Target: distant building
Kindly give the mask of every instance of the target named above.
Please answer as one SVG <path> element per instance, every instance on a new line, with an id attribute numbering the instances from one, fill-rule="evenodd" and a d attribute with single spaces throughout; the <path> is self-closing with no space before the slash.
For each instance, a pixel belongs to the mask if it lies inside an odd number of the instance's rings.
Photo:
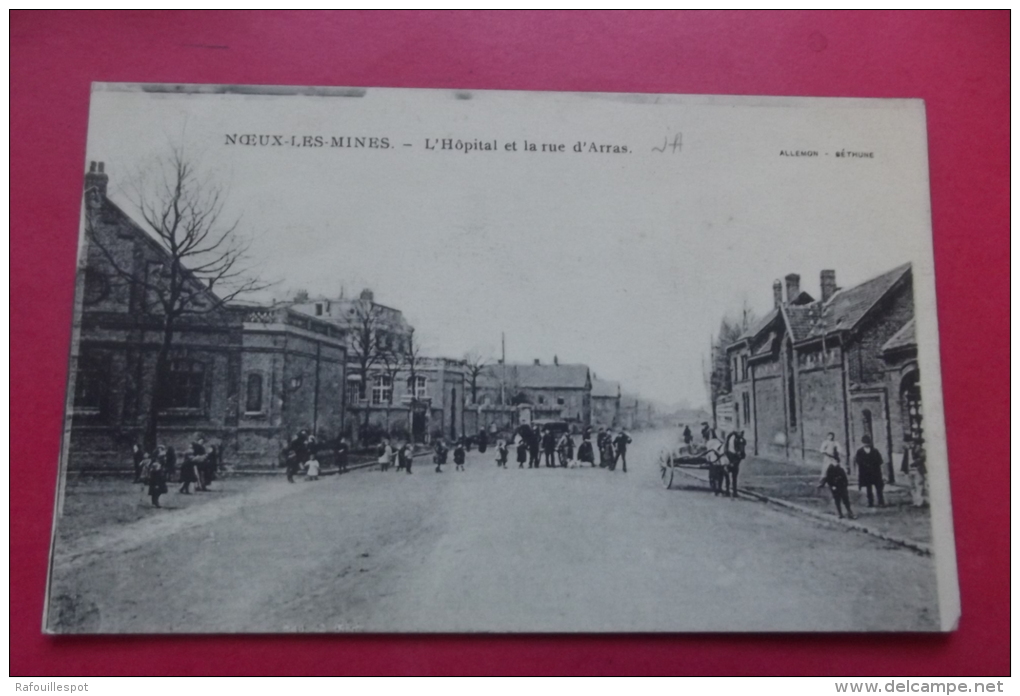
<path id="1" fill-rule="evenodd" d="M 347 298 L 309 297 L 304 292 L 288 303 L 293 309 L 309 316 L 333 323 L 341 329 L 348 343 L 349 358 L 355 361 L 357 351 L 356 334 L 363 317 L 370 316 L 371 326 L 376 335 L 375 344 L 380 351 L 388 351 L 402 356 L 408 349 L 413 328 L 405 319 L 400 310 L 375 302 L 374 292 L 366 287 L 356 298 Z"/>
<path id="2" fill-rule="evenodd" d="M 774 308 L 726 350 L 732 390 L 727 399 L 732 429 L 744 429 L 750 447 L 756 454 L 819 462 L 818 447 L 830 430 L 851 456 L 864 436 L 869 435 L 888 463 L 902 451 L 905 434 L 922 435 L 923 429 L 914 324 L 912 269 L 907 263 L 850 289 L 838 289 L 833 270 L 821 271 L 819 300 L 800 290 L 800 277 L 794 273 L 785 277 L 785 297 L 779 280 L 773 286 Z"/>
<path id="3" fill-rule="evenodd" d="M 592 409 L 591 425 L 599 427 L 616 427 L 620 426 L 621 400 L 621 388 L 619 382 L 597 379 L 592 379 L 591 399 Z"/>
<path id="4" fill-rule="evenodd" d="M 512 364 L 491 366 L 478 379 L 479 400 L 499 404 L 504 404 L 517 407 L 518 419 L 523 422 L 539 419 L 563 420 L 582 426 L 590 425 L 592 416 L 592 381 L 589 368 L 582 364 L 564 364 L 557 361 L 551 364 L 542 364 L 538 359 L 531 364 Z"/>
<path id="5" fill-rule="evenodd" d="M 652 427 L 654 423 L 654 409 L 650 401 L 644 400 L 632 394 L 625 393 L 621 396 L 619 426 L 629 430 L 637 430 Z"/>
<path id="6" fill-rule="evenodd" d="M 438 438 L 453 440 L 475 431 L 475 413 L 466 414 L 467 392 L 466 364 L 460 360 L 437 357 L 416 357 L 413 370 L 410 364 L 410 350 L 414 330 L 400 310 L 378 303 L 372 290 L 364 289 L 357 298 L 298 297 L 289 304 L 294 310 L 335 325 L 344 337 L 347 349 L 346 391 L 347 421 L 346 432 L 358 445 L 374 444 L 384 438 L 409 439 L 423 444 Z M 362 337 L 369 329 L 372 337 L 368 342 Z M 362 362 L 368 365 L 367 375 L 362 374 Z"/>

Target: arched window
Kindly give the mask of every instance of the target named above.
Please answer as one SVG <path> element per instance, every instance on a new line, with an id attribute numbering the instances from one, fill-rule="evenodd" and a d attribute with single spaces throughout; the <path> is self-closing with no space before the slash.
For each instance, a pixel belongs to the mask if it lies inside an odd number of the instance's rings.
<path id="1" fill-rule="evenodd" d="M 247 378 L 246 389 L 245 411 L 249 413 L 260 413 L 263 409 L 263 382 L 262 375 L 257 373 L 250 373 Z"/>
<path id="2" fill-rule="evenodd" d="M 86 349 L 82 351 L 78 359 L 75 377 L 74 410 L 84 412 L 99 412 L 102 407 L 103 398 L 109 377 L 106 361 L 99 355 Z"/>
<path id="3" fill-rule="evenodd" d="M 864 409 L 862 413 L 862 437 L 865 436 L 874 441 L 873 430 L 873 415 L 870 409 Z"/>

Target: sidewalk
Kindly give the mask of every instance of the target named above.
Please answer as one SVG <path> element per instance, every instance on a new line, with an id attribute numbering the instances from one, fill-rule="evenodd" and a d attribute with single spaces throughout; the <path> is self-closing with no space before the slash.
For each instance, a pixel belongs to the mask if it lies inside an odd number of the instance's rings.
<path id="1" fill-rule="evenodd" d="M 820 468 L 758 457 L 748 457 L 741 465 L 738 483 L 740 490 L 782 502 L 786 502 L 809 513 L 837 520 L 834 503 L 828 488 L 817 488 L 822 474 Z M 902 485 L 886 485 L 884 492 L 885 507 L 868 508 L 865 493 L 857 490 L 857 477 L 855 473 L 850 477 L 850 500 L 857 518 L 855 527 L 860 527 L 878 536 L 904 540 L 925 546 L 931 545 L 931 522 L 928 508 L 914 508 L 911 503 L 910 490 Z M 707 472 L 687 470 L 692 474 L 707 481 Z"/>

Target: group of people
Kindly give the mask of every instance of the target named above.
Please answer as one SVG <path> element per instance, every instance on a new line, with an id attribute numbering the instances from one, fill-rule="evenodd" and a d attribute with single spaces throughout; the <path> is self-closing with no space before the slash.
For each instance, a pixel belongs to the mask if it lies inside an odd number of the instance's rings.
<path id="1" fill-rule="evenodd" d="M 453 457 L 456 471 L 465 471 L 466 453 L 470 447 L 470 442 L 465 438 L 461 438 L 454 444 Z M 439 438 L 434 445 L 433 461 L 436 465 L 435 471 L 438 473 L 443 473 L 442 467 L 447 464 L 449 449 L 444 439 Z M 487 436 L 479 439 L 479 451 L 484 453 L 488 446 Z"/>
<path id="2" fill-rule="evenodd" d="M 184 456 L 178 471 L 177 453 L 174 447 L 160 444 L 151 452 L 146 451 L 139 445 L 134 445 L 132 451 L 134 470 L 134 482 L 144 484 L 154 507 L 161 507 L 159 500 L 161 496 L 168 493 L 168 482 L 173 481 L 180 482 L 179 494 L 191 494 L 191 487 L 194 483 L 196 491 L 208 491 L 211 483 L 216 479 L 220 461 L 219 449 L 214 445 L 207 445 L 204 437 L 197 436 Z"/>
<path id="3" fill-rule="evenodd" d="M 832 495 L 839 518 L 843 518 L 843 507 L 850 519 L 855 519 L 849 497 L 849 461 L 844 461 L 843 453 L 834 433 L 829 431 L 820 448 L 823 460 L 823 470 L 819 488 L 828 487 Z M 883 474 L 884 460 L 870 436 L 866 435 L 861 438 L 861 446 L 854 455 L 853 464 L 858 474 L 858 488 L 866 491 L 867 505 L 871 509 L 877 503 L 880 507 L 885 505 L 884 492 L 885 482 Z M 908 476 L 911 490 L 912 503 L 916 508 L 926 505 L 927 487 L 925 455 L 922 439 L 907 434 L 900 471 Z"/>
<path id="4" fill-rule="evenodd" d="M 622 471 L 627 472 L 626 451 L 633 438 L 624 430 L 615 435 L 611 429 L 599 428 L 593 444 L 592 439 L 592 430 L 589 426 L 583 431 L 581 443 L 576 446 L 573 435 L 569 432 L 564 432 L 558 437 L 553 429 L 548 427 L 541 430 L 524 424 L 518 430 L 514 440 L 518 468 L 538 469 L 543 463 L 547 468 L 580 466 L 586 463 L 591 467 L 595 466 L 596 446 L 599 454 L 599 467 L 615 471 L 617 464 L 622 464 Z M 497 442 L 497 465 L 506 469 L 510 446 L 503 440 Z"/>
<path id="5" fill-rule="evenodd" d="M 413 448 L 413 444 L 409 441 L 398 443 L 394 446 L 388 439 L 384 439 L 380 446 L 380 453 L 377 461 L 381 471 L 388 471 L 395 466 L 395 471 L 404 471 L 408 474 L 412 474 L 413 457 L 414 453 Z"/>
<path id="6" fill-rule="evenodd" d="M 295 483 L 295 477 L 304 473 L 306 480 L 313 481 L 318 480 L 321 470 L 321 464 L 319 460 L 320 444 L 315 436 L 303 428 L 290 442 L 283 452 L 283 457 L 288 483 Z M 350 449 L 346 437 L 340 436 L 333 447 L 338 473 L 343 474 L 348 470 L 349 453 Z"/>

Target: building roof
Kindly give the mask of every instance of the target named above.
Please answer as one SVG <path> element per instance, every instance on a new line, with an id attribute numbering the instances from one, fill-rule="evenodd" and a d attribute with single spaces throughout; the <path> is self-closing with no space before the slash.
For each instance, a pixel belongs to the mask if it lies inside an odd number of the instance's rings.
<path id="1" fill-rule="evenodd" d="M 811 336 L 821 336 L 829 333 L 852 330 L 877 303 L 904 277 L 911 272 L 911 263 L 906 263 L 854 287 L 837 291 L 822 308 L 821 314 L 811 332 Z"/>
<path id="2" fill-rule="evenodd" d="M 756 322 L 735 341 L 738 342 L 748 339 L 753 338 L 770 325 L 778 315 L 778 310 L 774 307 L 763 317 Z"/>
<path id="3" fill-rule="evenodd" d="M 915 324 L 915 320 L 911 319 L 892 336 L 882 347 L 882 352 L 884 353 L 906 348 L 916 347 Z"/>
<path id="4" fill-rule="evenodd" d="M 594 398 L 615 398 L 620 396 L 620 382 L 598 379 L 593 379 L 592 382 L 591 396 Z"/>
<path id="5" fill-rule="evenodd" d="M 587 366 L 582 364 L 536 365 L 508 365 L 508 369 L 513 370 L 516 384 L 520 388 L 540 389 L 545 388 L 577 388 L 582 389 L 589 386 L 589 370 Z"/>
<path id="6" fill-rule="evenodd" d="M 841 331 L 852 331 L 876 304 L 892 290 L 911 270 L 911 264 L 906 263 L 854 287 L 838 290 L 827 302 L 813 301 L 803 304 L 784 304 L 780 310 L 774 308 L 739 337 L 732 345 L 757 337 L 781 315 L 795 343 Z M 768 352 L 769 346 L 761 346 L 753 355 L 760 355 Z M 804 292 L 797 299 L 805 297 Z"/>

